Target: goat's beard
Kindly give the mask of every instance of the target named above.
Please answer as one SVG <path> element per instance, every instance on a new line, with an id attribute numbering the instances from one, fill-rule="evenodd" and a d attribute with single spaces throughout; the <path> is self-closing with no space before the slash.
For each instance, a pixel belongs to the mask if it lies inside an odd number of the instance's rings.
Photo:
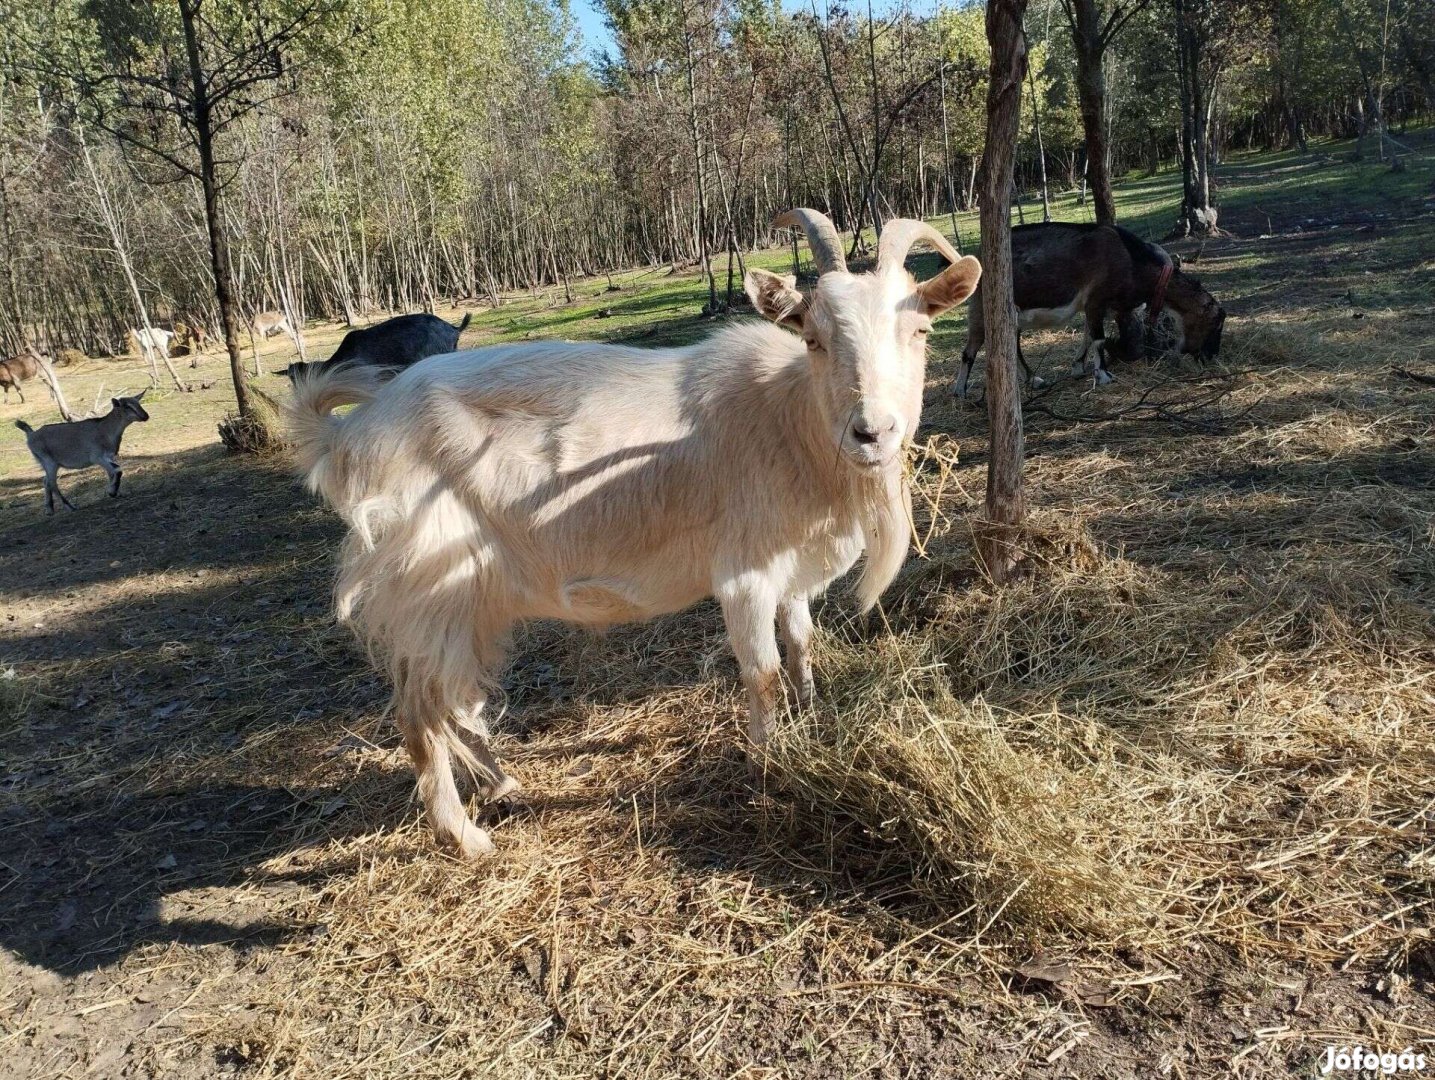
<path id="1" fill-rule="evenodd" d="M 909 493 L 900 457 L 876 477 L 866 478 L 858 485 L 859 514 L 865 542 L 865 562 L 855 590 L 863 613 L 872 609 L 897 575 L 906 558 L 911 536 Z"/>

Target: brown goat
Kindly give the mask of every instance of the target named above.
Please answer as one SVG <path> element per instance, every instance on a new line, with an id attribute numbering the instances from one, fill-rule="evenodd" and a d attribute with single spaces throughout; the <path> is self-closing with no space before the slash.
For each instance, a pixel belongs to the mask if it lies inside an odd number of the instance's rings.
<path id="1" fill-rule="evenodd" d="M 1216 355 L 1226 313 L 1198 280 L 1180 271 L 1165 250 L 1120 227 L 1056 222 L 1018 226 L 1012 230 L 1013 283 L 1020 328 L 1062 326 L 1078 314 L 1085 316 L 1086 332 L 1081 351 L 1073 362 L 1073 374 L 1081 374 L 1095 344 L 1094 374 L 1099 385 L 1112 381 L 1106 367 L 1105 317 L 1115 315 L 1120 336 L 1115 355 L 1124 360 L 1136 359 L 1142 347 L 1142 330 L 1134 312 L 1145 304 L 1151 322 L 1167 307 L 1179 317 L 1182 330 L 1175 349 L 1207 359 Z M 971 368 L 986 339 L 980 285 L 968 305 L 968 336 L 953 393 L 964 398 Z M 1032 385 L 1041 385 L 1033 376 L 1019 348 L 1018 357 Z"/>
<path id="2" fill-rule="evenodd" d="M 32 356 L 21 353 L 0 362 L 0 386 L 4 392 L 4 399 L 7 404 L 10 388 L 15 388 L 22 405 L 25 401 L 21 382 L 35 377 L 40 367 Z"/>

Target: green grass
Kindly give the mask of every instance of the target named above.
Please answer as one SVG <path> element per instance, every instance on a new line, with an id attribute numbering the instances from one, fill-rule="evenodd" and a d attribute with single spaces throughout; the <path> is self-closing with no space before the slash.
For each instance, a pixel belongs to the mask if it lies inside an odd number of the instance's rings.
<path id="1" fill-rule="evenodd" d="M 1423 128 L 1401 136 L 1417 153 L 1399 173 L 1373 159 L 1353 160 L 1354 142 L 1313 141 L 1309 152 L 1243 153 L 1231 156 L 1217 171 L 1221 224 L 1242 239 L 1299 228 L 1331 234 L 1313 267 L 1302 252 L 1297 273 L 1291 254 L 1280 246 L 1213 242 L 1207 255 L 1220 268 L 1223 302 L 1252 310 L 1304 306 L 1313 311 L 1335 305 L 1376 310 L 1414 308 L 1435 303 L 1431 228 L 1396 230 L 1375 246 L 1357 244 L 1360 221 L 1408 223 L 1431 211 L 1435 128 Z M 686 344 L 705 335 L 717 321 L 699 314 L 707 300 L 707 287 L 695 267 L 676 272 L 664 266 L 630 270 L 604 278 L 574 280 L 570 303 L 559 288 L 504 298 L 497 306 L 475 309 L 464 347 L 550 338 L 628 342 L 649 346 Z M 148 395 L 152 421 L 126 438 L 130 453 L 159 454 L 193 443 L 196 428 L 212 434 L 233 400 L 224 356 L 211 350 L 194 372 L 176 360 L 185 379 L 210 388 L 182 395 L 163 384 Z M 1122 177 L 1114 187 L 1119 222 L 1146 238 L 1161 240 L 1174 225 L 1182 191 L 1179 169 Z M 142 363 L 133 358 L 94 362 L 60 373 L 73 409 L 81 416 L 116 393 L 136 391 L 148 381 Z M 956 311 L 939 323 L 932 341 L 935 369 L 949 365 L 965 337 L 965 314 Z M 40 382 L 34 382 L 26 405 L 0 406 L 0 419 L 25 419 L 36 426 L 59 419 Z M 0 433 L 0 478 L 27 475 L 37 471 L 18 433 Z M 261 349 L 263 375 L 255 383 L 269 394 L 281 394 L 286 384 L 270 373 L 295 357 L 289 342 L 278 338 Z M 338 323 L 310 323 L 305 332 L 310 359 L 322 359 L 334 350 L 347 328 Z M 1054 220 L 1092 221 L 1091 205 L 1074 190 L 1052 194 Z M 792 270 L 791 248 L 785 244 L 745 255 L 745 264 L 780 271 Z M 965 250 L 973 250 L 980 232 L 977 213 L 957 214 L 955 228 Z M 103 480 L 98 473 L 69 480 L 89 500 Z M 1028 191 L 1021 200 L 1026 222 L 1040 220 L 1040 198 Z M 921 275 L 935 271 L 938 257 L 929 254 L 914 264 Z M 726 295 L 726 258 L 716 260 L 720 298 Z M 952 235 L 951 215 L 929 219 L 942 232 Z M 1190 253 L 1196 245 L 1179 241 L 1169 246 Z M 801 268 L 810 270 L 805 244 L 800 251 Z M 1345 230 L 1320 225 L 1327 220 L 1349 225 Z"/>

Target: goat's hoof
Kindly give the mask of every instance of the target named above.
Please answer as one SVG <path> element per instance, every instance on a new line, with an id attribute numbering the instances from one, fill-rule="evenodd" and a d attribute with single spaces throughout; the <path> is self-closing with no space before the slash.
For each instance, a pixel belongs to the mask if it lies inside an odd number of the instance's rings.
<path id="1" fill-rule="evenodd" d="M 1113 377 L 1103 369 L 1099 369 L 1096 373 L 1096 385 L 1108 385 L 1114 381 Z"/>
<path id="2" fill-rule="evenodd" d="M 452 841 L 450 845 L 463 859 L 474 860 L 494 853 L 496 849 L 487 831 L 471 824 L 464 828 L 462 836 Z"/>
<path id="3" fill-rule="evenodd" d="M 496 803 L 507 800 L 512 802 L 512 797 L 522 790 L 521 784 L 512 776 L 504 776 L 499 782 L 484 792 L 484 802 L 489 803 Z"/>
<path id="4" fill-rule="evenodd" d="M 1032 376 L 1030 385 L 1032 389 L 1042 389 L 1047 385 L 1046 380 L 1039 376 Z"/>

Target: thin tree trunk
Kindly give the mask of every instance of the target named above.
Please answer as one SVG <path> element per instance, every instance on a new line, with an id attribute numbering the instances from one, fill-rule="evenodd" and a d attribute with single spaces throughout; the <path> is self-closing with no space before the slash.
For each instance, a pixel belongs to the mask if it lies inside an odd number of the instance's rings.
<path id="1" fill-rule="evenodd" d="M 1033 71 L 1028 67 L 1027 77 L 1031 98 L 1035 132 L 1038 146 L 1039 168 L 1043 222 L 1051 222 L 1048 180 L 1040 115 L 1040 109 L 1035 80 Z"/>
<path id="2" fill-rule="evenodd" d="M 183 391 L 187 388 L 170 361 L 166 350 L 153 348 L 150 320 L 115 212 L 91 156 L 82 125 L 75 128 L 83 160 L 94 187 L 99 211 L 111 238 L 111 242 L 134 301 L 141 328 L 139 339 L 142 355 L 151 369 L 151 386 L 158 386 L 159 378 L 154 354 L 159 353 L 177 389 Z"/>
<path id="3" fill-rule="evenodd" d="M 220 199 L 213 143 L 212 115 L 207 82 L 202 68 L 196 27 L 198 0 L 180 0 L 180 10 L 188 59 L 206 224 L 208 229 L 215 290 L 228 354 L 238 414 L 248 421 L 254 415 L 242 359 L 238 321 L 232 289 L 232 272 L 227 241 L 220 211 Z"/>
<path id="4" fill-rule="evenodd" d="M 987 406 L 991 434 L 986 497 L 986 529 L 980 539 L 979 554 L 995 582 L 1009 580 L 1022 557 L 1018 544 L 1026 512 L 1022 467 L 1024 455 L 1016 312 L 1013 296 L 1010 220 L 1010 196 L 1013 186 L 1013 161 L 1019 130 L 1020 102 L 1026 63 L 1026 48 L 1022 25 L 1027 0 L 988 0 L 985 28 L 991 49 L 985 148 L 980 180 L 983 278 L 982 296 L 987 352 Z"/>
<path id="5" fill-rule="evenodd" d="M 65 397 L 58 378 L 49 361 L 36 349 L 27 342 L 25 346 L 26 350 L 39 367 L 46 382 L 49 390 L 64 421 L 69 422 L 74 420 Z"/>
<path id="6" fill-rule="evenodd" d="M 707 282 L 709 295 L 708 312 L 715 313 L 717 309 L 717 297 L 715 277 L 710 261 L 706 196 L 706 169 L 697 111 L 695 65 L 690 28 L 687 24 L 688 15 L 685 6 L 683 12 L 684 23 L 683 34 L 689 129 L 694 159 L 697 211 L 697 240 L 702 269 Z"/>

